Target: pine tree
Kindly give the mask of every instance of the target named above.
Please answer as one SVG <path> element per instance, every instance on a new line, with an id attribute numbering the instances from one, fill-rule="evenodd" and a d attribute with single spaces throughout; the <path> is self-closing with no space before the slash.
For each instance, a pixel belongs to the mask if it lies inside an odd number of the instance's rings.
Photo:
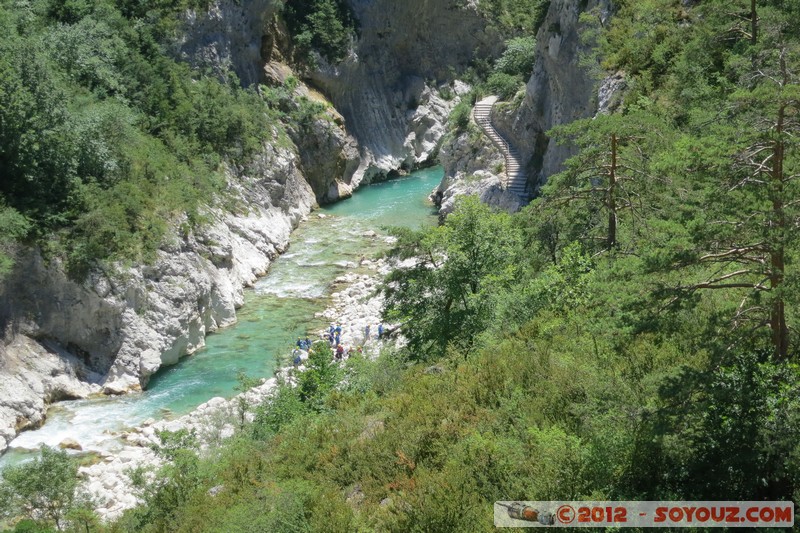
<path id="1" fill-rule="evenodd" d="M 765 7 L 757 14 L 753 3 L 751 32 L 741 32 L 740 53 L 731 53 L 727 60 L 727 71 L 733 74 L 737 88 L 729 94 L 714 123 L 708 124 L 684 145 L 688 175 L 713 182 L 707 204 L 708 223 L 695 229 L 696 254 L 685 259 L 684 264 L 702 265 L 702 280 L 680 285 L 682 290 L 690 292 L 701 290 L 742 290 L 741 300 L 733 320 L 735 327 L 750 323 L 756 328 L 769 325 L 774 353 L 783 359 L 789 354 L 789 332 L 786 313 L 788 259 L 796 243 L 795 234 L 798 227 L 800 194 L 796 180 L 800 175 L 799 149 L 800 77 L 799 44 L 787 11 Z M 727 27 L 720 35 L 731 32 Z"/>
<path id="2" fill-rule="evenodd" d="M 654 207 L 652 199 L 658 196 L 657 190 L 663 186 L 663 180 L 650 171 L 650 154 L 655 146 L 663 144 L 672 130 L 665 120 L 640 108 L 628 114 L 601 115 L 556 128 L 549 133 L 561 143 L 572 142 L 578 149 L 578 154 L 568 160 L 564 171 L 549 178 L 542 190 L 543 199 L 539 204 L 543 210 L 550 212 L 549 220 L 562 219 L 561 224 L 572 226 L 561 233 L 580 239 L 590 249 L 603 249 L 610 250 L 633 243 L 621 241 L 621 225 L 628 225 L 625 235 L 630 242 L 641 234 L 648 215 Z M 571 213 L 563 220 L 565 210 Z"/>

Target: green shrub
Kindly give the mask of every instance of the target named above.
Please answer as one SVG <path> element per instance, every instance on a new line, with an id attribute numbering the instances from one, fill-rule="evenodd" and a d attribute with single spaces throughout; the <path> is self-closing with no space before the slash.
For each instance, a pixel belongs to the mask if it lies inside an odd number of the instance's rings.
<path id="1" fill-rule="evenodd" d="M 463 132 L 470 123 L 472 111 L 472 104 L 470 104 L 468 99 L 463 99 L 452 110 L 448 119 L 448 124 L 451 130 L 458 132 Z"/>
<path id="2" fill-rule="evenodd" d="M 506 41 L 506 49 L 503 54 L 495 63 L 495 71 L 507 74 L 521 77 L 526 80 L 531 74 L 534 66 L 536 41 L 533 37 L 520 37 Z"/>
<path id="3" fill-rule="evenodd" d="M 13 266 L 14 261 L 13 256 L 13 244 L 15 240 L 23 238 L 27 234 L 30 229 L 30 224 L 27 219 L 14 209 L 9 207 L 5 207 L 0 202 L 0 280 L 10 271 Z"/>
<path id="4" fill-rule="evenodd" d="M 506 32 L 514 34 L 535 35 L 544 21 L 550 6 L 550 0 L 482 0 L 479 4 L 479 8 L 489 17 L 492 22 Z"/>
<path id="5" fill-rule="evenodd" d="M 3 470 L 0 485 L 0 516 L 13 517 L 24 515 L 31 519 L 42 517 L 50 524 L 60 530 L 65 523 L 65 516 L 75 503 L 77 483 L 77 464 L 71 460 L 64 450 L 57 451 L 42 445 L 38 457 L 27 463 L 17 466 L 7 468 Z"/>
<path id="6" fill-rule="evenodd" d="M 347 3 L 341 0 L 311 0 L 302 2 L 286 2 L 282 11 L 292 36 L 296 59 L 311 64 L 310 52 L 314 50 L 318 52 L 329 61 L 336 63 L 342 60 L 346 55 L 357 27 L 357 23 L 352 12 Z"/>
<path id="7" fill-rule="evenodd" d="M 524 83 L 520 76 L 507 74 L 503 72 L 494 72 L 489 78 L 486 83 L 487 88 L 494 94 L 498 95 L 503 100 L 509 100 L 523 87 Z"/>
<path id="8" fill-rule="evenodd" d="M 254 440 L 266 440 L 271 437 L 285 427 L 309 412 L 308 408 L 301 398 L 298 388 L 287 385 L 280 385 L 263 404 L 257 408 L 251 430 Z"/>
<path id="9" fill-rule="evenodd" d="M 178 2 L 87 2 L 72 0 L 68 3 L 48 2 L 48 10 L 25 9 L 22 3 L 4 11 L 0 23 L 0 136 L 0 205 L 12 208 L 31 224 L 25 233 L 37 239 L 47 252 L 65 256 L 71 273 L 80 278 L 95 262 L 107 259 L 145 261 L 152 259 L 169 228 L 185 219 L 187 228 L 202 222 L 204 206 L 213 205 L 222 192 L 221 164 L 224 159 L 244 167 L 275 130 L 277 113 L 254 91 L 242 89 L 232 73 L 225 82 L 195 71 L 167 56 L 158 39 L 164 33 L 160 23 L 175 18 L 176 10 L 203 4 L 201 0 Z M 9 269 L 9 240 L 21 238 L 21 233 L 6 230 L 0 242 L 0 271 Z"/>

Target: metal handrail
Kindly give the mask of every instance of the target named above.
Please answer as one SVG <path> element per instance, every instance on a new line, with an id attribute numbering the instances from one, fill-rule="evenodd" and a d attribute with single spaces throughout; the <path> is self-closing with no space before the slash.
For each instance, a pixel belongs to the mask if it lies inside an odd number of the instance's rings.
<path id="1" fill-rule="evenodd" d="M 477 112 L 477 106 L 473 108 L 473 118 L 477 124 L 481 126 L 484 131 L 495 146 L 500 149 L 503 154 L 505 163 L 505 173 L 506 177 L 504 185 L 505 190 L 509 188 L 511 180 L 511 176 L 509 172 L 509 162 L 512 158 L 510 145 L 500 133 L 496 129 L 491 122 L 491 111 L 494 106 L 493 102 L 487 117 L 481 119 L 476 116 Z"/>

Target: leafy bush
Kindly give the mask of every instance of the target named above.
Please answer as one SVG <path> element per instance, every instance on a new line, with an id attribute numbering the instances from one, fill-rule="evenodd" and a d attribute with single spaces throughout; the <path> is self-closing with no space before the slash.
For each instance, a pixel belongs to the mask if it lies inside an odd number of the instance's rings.
<path id="1" fill-rule="evenodd" d="M 298 382 L 298 390 L 300 399 L 310 408 L 317 411 L 322 411 L 327 394 L 339 383 L 342 376 L 341 370 L 333 360 L 331 349 L 327 343 L 322 341 L 314 344 L 309 351 L 309 357 L 306 363 L 306 370 L 299 375 Z"/>
<path id="2" fill-rule="evenodd" d="M 293 39 L 293 44 L 296 50 L 296 59 L 312 65 L 310 51 L 315 50 L 328 60 L 335 63 L 341 61 L 346 55 L 349 49 L 351 40 L 356 32 L 357 24 L 353 14 L 346 2 L 339 0 L 312 0 L 304 2 L 286 2 L 282 11 Z"/>
<path id="3" fill-rule="evenodd" d="M 301 398 L 298 388 L 287 385 L 281 385 L 276 390 L 262 405 L 257 408 L 251 430 L 254 440 L 268 440 L 286 426 L 310 411 Z"/>
<path id="4" fill-rule="evenodd" d="M 39 457 L 19 466 L 9 467 L 3 470 L 0 486 L 0 516 L 13 517 L 23 515 L 33 520 L 43 518 L 50 524 L 61 530 L 68 512 L 76 502 L 77 473 L 78 465 L 69 458 L 65 450 L 57 451 L 42 445 Z"/>
<path id="5" fill-rule="evenodd" d="M 79 278 L 98 259 L 152 259 L 169 227 L 185 219 L 190 226 L 201 222 L 203 206 L 213 204 L 222 190 L 221 164 L 226 158 L 244 165 L 272 133 L 276 120 L 267 103 L 252 90 L 243 90 L 232 73 L 224 83 L 168 58 L 158 41 L 164 20 L 175 18 L 176 10 L 201 4 L 193 1 L 132 3 L 103 1 L 94 3 L 72 0 L 68 3 L 48 2 L 48 10 L 28 9 L 21 4 L 4 11 L 0 21 L 0 170 L 0 205 L 10 207 L 30 222 L 30 233 L 51 253 L 67 256 L 70 271 Z M 1 263 L 8 269 L 8 254 L 3 250 Z M 8 236 L 0 246 L 7 251 Z"/>
<path id="6" fill-rule="evenodd" d="M 523 87 L 524 83 L 519 76 L 507 74 L 503 72 L 494 72 L 488 79 L 486 83 L 487 88 L 494 94 L 498 95 L 503 100 L 509 100 Z"/>
<path id="7" fill-rule="evenodd" d="M 453 108 L 448 119 L 448 124 L 451 129 L 458 132 L 464 131 L 468 126 L 472 112 L 472 105 L 468 100 L 464 99 Z"/>
<path id="8" fill-rule="evenodd" d="M 13 245 L 16 240 L 24 237 L 30 229 L 30 225 L 27 219 L 14 209 L 0 204 L 0 281 L 10 271 L 14 263 L 13 252 Z"/>
<path id="9" fill-rule="evenodd" d="M 526 80 L 531 74 L 534 65 L 536 40 L 532 37 L 520 37 L 506 41 L 506 49 L 503 54 L 495 63 L 495 71 L 507 74 L 521 77 Z"/>
<path id="10" fill-rule="evenodd" d="M 524 35 L 535 35 L 546 17 L 550 4 L 550 0 L 482 0 L 479 4 L 479 8 L 498 26 L 505 32 Z"/>
<path id="11" fill-rule="evenodd" d="M 385 318 L 389 321 L 401 322 L 404 335 L 408 338 L 411 357 L 422 360 L 443 355 L 450 342 L 468 350 L 478 334 L 485 328 L 492 313 L 492 293 L 512 279 L 515 273 L 514 267 L 520 236 L 507 214 L 494 212 L 475 197 L 466 197 L 458 203 L 459 208 L 446 219 L 444 226 L 415 233 L 399 233 L 397 246 L 393 251 L 394 255 L 420 257 L 415 265 L 407 269 L 399 269 L 389 275 L 384 291 L 387 297 Z"/>

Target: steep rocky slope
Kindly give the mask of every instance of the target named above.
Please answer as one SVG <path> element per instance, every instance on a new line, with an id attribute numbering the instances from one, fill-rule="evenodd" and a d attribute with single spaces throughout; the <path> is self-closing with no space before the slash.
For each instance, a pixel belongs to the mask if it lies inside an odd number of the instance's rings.
<path id="1" fill-rule="evenodd" d="M 536 59 L 533 72 L 527 84 L 524 98 L 518 108 L 512 105 L 499 109 L 494 118 L 498 128 L 515 145 L 529 155 L 526 169 L 530 180 L 538 187 L 551 175 L 560 171 L 564 161 L 574 153 L 573 148 L 567 145 L 558 145 L 546 136 L 546 132 L 554 126 L 593 116 L 598 110 L 597 94 L 599 81 L 580 64 L 580 56 L 585 46 L 581 43 L 579 17 L 582 12 L 598 8 L 604 21 L 610 16 L 610 0 L 579 1 L 575 0 L 553 0 L 546 18 L 537 35 Z"/>
<path id="2" fill-rule="evenodd" d="M 521 205 L 518 197 L 504 190 L 503 184 L 505 179 L 504 157 L 472 119 L 465 131 L 452 133 L 443 144 L 440 153 L 440 161 L 445 170 L 445 176 L 431 197 L 439 208 L 440 217 L 445 216 L 452 212 L 458 197 L 466 195 L 476 195 L 485 203 L 510 211 L 518 210 Z"/>
<path id="3" fill-rule="evenodd" d="M 178 232 L 160 248 L 154 264 L 132 266 L 110 265 L 106 271 L 96 270 L 81 284 L 67 278 L 58 262 L 44 262 L 38 250 L 31 250 L 18 261 L 14 274 L 0 288 L 0 297 L 9 302 L 13 312 L 4 341 L 0 343 L 0 451 L 19 430 L 41 424 L 46 403 L 61 399 L 83 397 L 92 393 L 121 393 L 142 388 L 160 366 L 176 363 L 180 357 L 204 347 L 205 334 L 236 322 L 236 310 L 243 302 L 243 288 L 265 274 L 272 260 L 285 249 L 291 231 L 315 204 L 315 196 L 298 169 L 297 155 L 266 143 L 263 153 L 248 170 L 229 172 L 230 202 L 241 207 L 235 211 L 218 208 L 208 211 L 212 222 L 197 232 Z"/>
<path id="4" fill-rule="evenodd" d="M 341 126 L 332 121 L 317 121 L 311 126 L 315 136 L 334 141 L 308 146 L 303 159 L 286 135 L 276 131 L 272 138 L 263 140 L 262 149 L 247 165 L 227 168 L 228 191 L 218 206 L 207 210 L 208 223 L 195 232 L 181 230 L 181 220 L 174 221 L 174 233 L 160 248 L 155 262 L 147 265 L 106 265 L 93 271 L 80 283 L 68 278 L 58 260 L 45 261 L 37 248 L 23 251 L 13 273 L 0 286 L 0 325 L 4 326 L 0 343 L 0 453 L 19 431 L 42 423 L 47 404 L 61 399 L 84 397 L 93 393 L 120 393 L 145 387 L 152 373 L 203 347 L 205 334 L 236 322 L 236 310 L 243 302 L 243 289 L 266 272 L 272 260 L 285 249 L 291 231 L 326 192 L 329 184 L 305 179 L 315 168 L 302 162 L 325 161 L 338 156 L 348 143 Z M 275 1 L 237 2 L 233 0 L 212 3 L 207 12 L 186 12 L 185 36 L 177 43 L 175 54 L 195 65 L 215 68 L 222 76 L 232 67 L 244 82 L 263 79 L 259 57 L 263 29 L 274 13 Z M 342 176 L 334 174 L 327 178 L 331 183 Z"/>

